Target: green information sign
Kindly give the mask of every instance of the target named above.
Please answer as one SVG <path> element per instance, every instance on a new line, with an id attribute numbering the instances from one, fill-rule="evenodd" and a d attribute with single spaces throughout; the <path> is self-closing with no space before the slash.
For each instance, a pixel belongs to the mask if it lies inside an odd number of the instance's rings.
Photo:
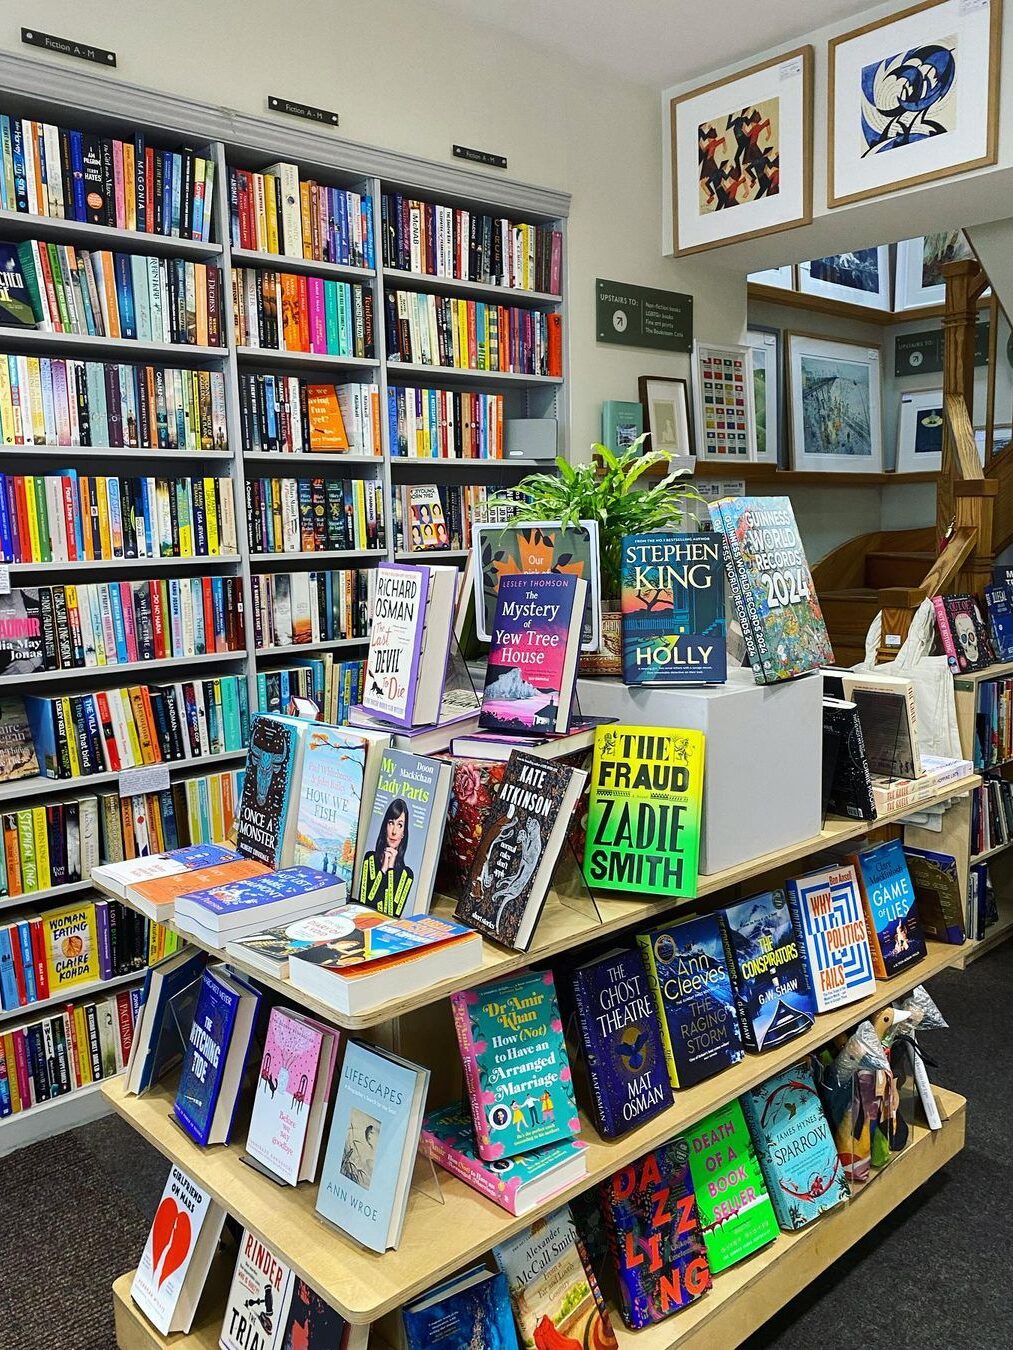
<path id="1" fill-rule="evenodd" d="M 597 280 L 596 331 L 597 341 L 621 345 L 684 352 L 691 352 L 693 329 L 693 296 L 686 294 L 599 279 Z"/>
<path id="2" fill-rule="evenodd" d="M 895 342 L 895 376 L 922 375 L 941 373 L 943 369 L 943 333 L 941 328 L 897 335 Z M 988 357 L 988 322 L 977 324 L 975 351 L 975 366 L 986 366 Z"/>

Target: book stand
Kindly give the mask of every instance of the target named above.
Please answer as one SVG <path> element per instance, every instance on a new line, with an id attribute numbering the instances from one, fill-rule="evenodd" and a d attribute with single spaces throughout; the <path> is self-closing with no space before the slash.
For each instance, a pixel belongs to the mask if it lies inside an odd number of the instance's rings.
<path id="1" fill-rule="evenodd" d="M 452 709 L 453 714 L 479 710 L 481 700 L 467 662 L 464 657 L 457 635 L 452 632 L 448 652 L 441 705 L 441 721 L 444 712 Z"/>
<path id="2" fill-rule="evenodd" d="M 553 873 L 548 897 L 554 897 L 560 905 L 585 917 L 593 927 L 604 923 L 596 898 L 583 876 L 582 860 L 578 857 L 572 837 L 568 835 L 566 842 L 558 857 Z"/>
<path id="3" fill-rule="evenodd" d="M 411 1205 L 413 1197 L 421 1194 L 428 1201 L 443 1206 L 447 1203 L 438 1177 L 436 1167 L 432 1160 L 418 1148 L 414 1162 L 412 1176 L 406 1201 L 406 1208 Z M 327 1228 L 337 1233 L 361 1250 L 376 1254 L 374 1250 L 346 1231 L 315 1209 L 316 1218 Z M 396 1246 L 388 1249 L 396 1251 Z"/>

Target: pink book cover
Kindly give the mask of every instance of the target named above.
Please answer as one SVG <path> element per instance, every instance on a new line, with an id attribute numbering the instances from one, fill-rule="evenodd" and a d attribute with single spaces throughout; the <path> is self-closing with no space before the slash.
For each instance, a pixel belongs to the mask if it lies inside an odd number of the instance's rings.
<path id="1" fill-rule="evenodd" d="M 121 608 L 123 616 L 125 635 L 125 641 L 129 662 L 137 662 L 140 658 L 137 643 L 132 589 L 129 582 L 119 582 Z"/>
<path id="2" fill-rule="evenodd" d="M 113 139 L 113 168 L 114 182 L 115 216 L 116 228 L 126 229 L 126 218 L 123 151 L 123 142 L 117 139 Z"/>
<path id="3" fill-rule="evenodd" d="M 289 1184 L 296 1185 L 304 1171 L 304 1153 L 315 1101 L 326 1101 L 330 1086 L 330 1072 L 320 1073 L 325 1036 L 322 1029 L 311 1021 L 293 1015 L 281 1007 L 274 1007 L 270 1017 L 247 1141 L 247 1151 L 251 1157 Z M 328 1069 L 333 1072 L 333 1052 Z"/>
<path id="4" fill-rule="evenodd" d="M 558 231 L 553 231 L 551 246 L 550 265 L 550 292 L 557 295 L 561 293 L 562 243 L 562 234 Z"/>
<path id="5" fill-rule="evenodd" d="M 68 476 L 61 476 L 61 484 L 68 549 L 68 560 L 73 561 L 80 560 L 77 550 L 77 537 L 75 525 L 75 516 L 77 509 L 74 488 L 74 480 Z"/>
<path id="6" fill-rule="evenodd" d="M 942 646 L 945 653 L 950 660 L 952 670 L 958 669 L 958 656 L 950 625 L 950 619 L 945 607 L 941 596 L 933 596 L 932 603 L 936 614 L 937 628 Z"/>
<path id="7" fill-rule="evenodd" d="M 12 1033 L 11 1039 L 13 1044 L 16 1070 L 20 1095 L 22 1104 L 22 1110 L 26 1109 L 35 1104 L 33 1080 L 29 1072 L 24 1033 L 20 1028 Z"/>
<path id="8" fill-rule="evenodd" d="M 54 409 L 56 414 L 59 446 L 71 446 L 71 435 L 66 364 L 62 361 L 53 361 L 51 364 L 54 388 Z"/>
<path id="9" fill-rule="evenodd" d="M 327 354 L 326 322 L 323 279 L 319 277 L 308 277 L 307 282 L 311 353 Z"/>

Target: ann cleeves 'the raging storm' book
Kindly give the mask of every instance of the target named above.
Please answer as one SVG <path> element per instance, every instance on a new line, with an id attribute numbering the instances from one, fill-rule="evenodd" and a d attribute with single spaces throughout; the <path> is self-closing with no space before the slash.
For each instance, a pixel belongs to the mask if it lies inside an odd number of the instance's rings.
<path id="1" fill-rule="evenodd" d="M 726 679 L 724 576 L 721 534 L 656 533 L 623 536 L 621 548 L 623 675 L 625 684 L 670 684 L 719 683 Z"/>

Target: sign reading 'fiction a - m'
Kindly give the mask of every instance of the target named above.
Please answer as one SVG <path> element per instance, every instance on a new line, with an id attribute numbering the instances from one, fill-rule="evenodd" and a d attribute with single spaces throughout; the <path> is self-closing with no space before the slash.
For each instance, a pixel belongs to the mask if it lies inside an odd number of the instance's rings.
<path id="1" fill-rule="evenodd" d="M 34 46 L 44 50 L 89 61 L 109 67 L 116 67 L 117 61 L 115 52 L 85 43 L 42 32 L 36 29 L 21 27 L 21 39 L 24 44 Z"/>
<path id="2" fill-rule="evenodd" d="M 683 352 L 692 351 L 693 321 L 693 299 L 692 295 L 599 279 L 597 283 L 596 310 L 596 336 L 598 341 L 622 345 Z"/>

